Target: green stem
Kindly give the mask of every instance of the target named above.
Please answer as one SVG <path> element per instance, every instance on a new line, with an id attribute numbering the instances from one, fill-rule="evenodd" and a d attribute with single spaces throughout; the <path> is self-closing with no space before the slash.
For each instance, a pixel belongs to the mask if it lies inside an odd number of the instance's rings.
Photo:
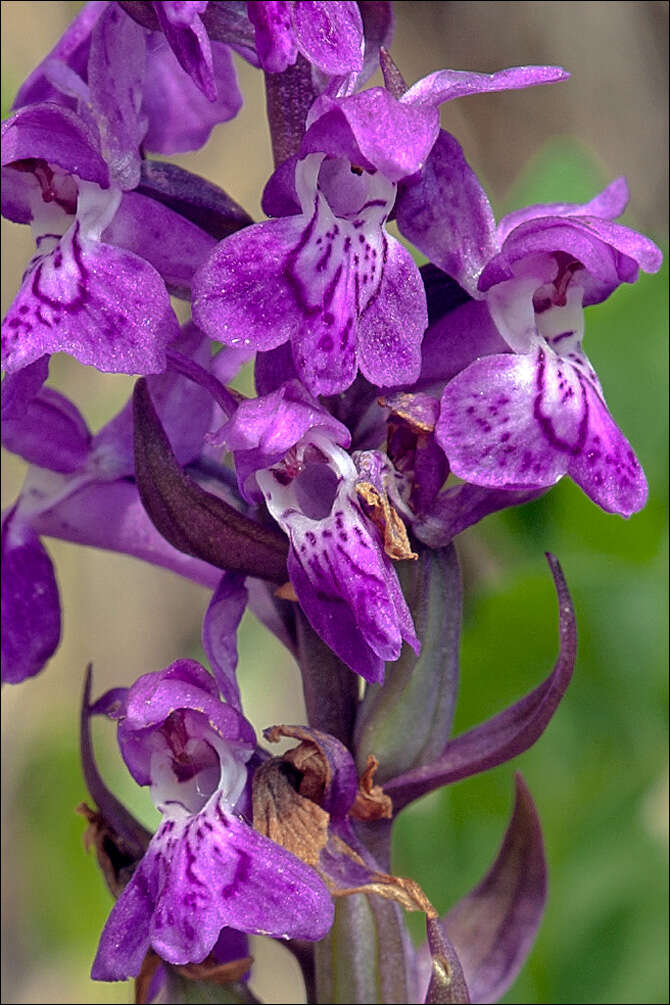
<path id="1" fill-rule="evenodd" d="M 406 953 L 408 938 L 401 910 L 394 904 L 375 895 L 357 894 L 343 898 L 336 903 L 335 921 L 329 935 L 315 946 L 316 984 L 316 1004 L 321 1005 L 350 1005 L 353 1001 L 359 1005 L 401 1005 L 413 1000 L 413 991 L 409 984 Z"/>

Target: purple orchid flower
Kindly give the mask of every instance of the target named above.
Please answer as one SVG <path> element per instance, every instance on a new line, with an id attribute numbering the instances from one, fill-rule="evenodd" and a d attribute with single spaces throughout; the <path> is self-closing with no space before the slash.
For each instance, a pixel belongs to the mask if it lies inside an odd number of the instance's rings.
<path id="1" fill-rule="evenodd" d="M 163 670 L 142 676 L 121 698 L 116 690 L 109 710 L 104 697 L 94 708 L 118 718 L 118 738 L 124 760 L 138 784 L 150 787 L 153 800 L 164 818 L 131 879 L 115 905 L 103 931 L 91 976 L 97 980 L 119 980 L 138 975 L 148 950 L 152 948 L 162 959 L 174 964 L 199 963 L 208 958 L 224 927 L 282 938 L 321 939 L 332 924 L 333 909 L 330 895 L 314 870 L 250 827 L 241 815 L 248 806 L 247 767 L 256 747 L 253 729 L 239 711 L 220 701 L 214 680 L 200 664 L 190 660 L 180 660 Z"/>
<path id="2" fill-rule="evenodd" d="M 163 280 L 150 263 L 133 252 L 105 243 L 102 234 L 114 218 L 123 197 L 120 185 L 110 183 L 110 171 L 100 152 L 96 133 L 74 112 L 50 103 L 24 107 L 3 125 L 3 173 L 8 182 L 2 213 L 17 222 L 30 222 L 36 237 L 37 253 L 30 262 L 20 290 L 2 325 L 2 366 L 11 373 L 54 351 L 67 350 L 82 362 L 112 372 L 158 372 L 165 369 L 165 346 L 177 335 L 178 327 Z"/>
<path id="3" fill-rule="evenodd" d="M 350 386 L 358 370 L 377 387 L 399 386 L 417 380 L 420 370 L 420 345 L 427 322 L 425 295 L 418 270 L 407 250 L 384 230 L 394 204 L 398 182 L 419 172 L 439 134 L 439 104 L 465 94 L 527 86 L 562 79 L 566 73 L 555 68 L 539 67 L 505 71 L 491 76 L 443 71 L 419 82 L 398 100 L 382 87 L 334 98 L 323 94 L 311 107 L 298 155 L 281 166 L 266 192 L 265 206 L 280 213 L 280 218 L 258 224 L 222 242 L 194 280 L 194 320 L 212 338 L 269 352 L 289 340 L 298 376 L 313 394 L 336 394 Z"/>
<path id="4" fill-rule="evenodd" d="M 2 328 L 2 364 L 10 373 L 47 353 L 65 349 L 80 361 L 110 372 L 155 373 L 165 369 L 165 347 L 177 334 L 177 324 L 167 291 L 188 297 L 193 273 L 215 243 L 205 231 L 159 200 L 136 191 L 143 179 L 142 150 L 148 146 L 165 153 L 191 148 L 204 143 L 213 124 L 234 116 L 241 105 L 228 50 L 225 98 L 214 107 L 197 90 L 198 100 L 176 101 L 168 84 L 184 75 L 172 57 L 174 75 L 155 48 L 146 31 L 113 4 L 87 8 L 18 93 L 18 111 L 3 126 L 3 213 L 14 221 L 32 224 L 38 252 L 29 264 L 23 284 Z M 175 121 L 165 110 L 184 106 L 190 111 Z"/>
<path id="5" fill-rule="evenodd" d="M 652 273 L 661 266 L 661 253 L 649 239 L 610 221 L 624 210 L 629 195 L 624 179 L 618 179 L 588 204 L 536 205 L 505 217 L 496 229 L 488 201 L 454 138 L 442 132 L 419 183 L 405 190 L 398 204 L 398 222 L 403 232 L 440 267 L 462 285 L 477 302 L 466 304 L 448 318 L 446 338 L 462 317 L 470 334 L 466 344 L 470 359 L 444 389 L 436 434 L 454 473 L 469 483 L 498 490 L 544 490 L 568 473 L 600 507 L 627 517 L 645 504 L 647 493 L 646 479 L 631 447 L 610 416 L 599 381 L 582 348 L 584 325 L 583 307 L 604 301 L 622 282 L 635 282 L 640 268 Z M 432 345 L 439 346 L 439 332 L 434 332 Z"/>
<path id="6" fill-rule="evenodd" d="M 86 5 L 55 46 L 22 85 L 13 104 L 14 109 L 46 101 L 58 103 L 82 114 L 88 105 L 102 133 L 135 133 L 136 148 L 141 140 L 143 150 L 167 154 L 199 149 L 207 140 L 214 126 L 235 117 L 242 104 L 229 47 L 219 40 L 210 42 L 200 22 L 199 13 L 206 3 L 121 4 L 93 2 Z M 128 151 L 133 142 L 123 144 L 127 163 L 138 156 Z M 120 8 L 130 8 L 130 19 Z"/>
<path id="7" fill-rule="evenodd" d="M 10 164 L 4 169 L 3 214 L 18 222 L 31 223 L 39 247 L 25 274 L 23 282 L 2 326 L 2 364 L 11 374 L 54 351 L 67 351 L 80 361 L 110 372 L 155 373 L 166 369 L 165 349 L 178 333 L 177 321 L 168 294 L 189 297 L 192 274 L 216 243 L 212 237 L 184 215 L 143 192 L 122 192 L 117 186 L 106 186 L 106 169 L 81 121 L 66 110 L 48 104 L 22 109 L 5 126 L 3 151 Z M 32 147 L 44 157 L 24 159 L 22 155 Z M 192 186 L 191 200 L 202 194 Z"/>
<path id="8" fill-rule="evenodd" d="M 225 42 L 249 62 L 271 74 L 278 74 L 294 66 L 299 58 L 327 78 L 358 73 L 364 66 L 364 26 L 358 4 L 336 0 L 329 2 L 266 2 L 251 3 L 163 2 L 150 3 L 123 2 L 119 4 L 137 23 L 154 32 L 161 31 L 183 70 L 211 102 L 217 98 L 216 48 Z M 384 14 L 366 18 L 371 35 L 387 39 L 390 17 L 383 2 Z"/>
<path id="9" fill-rule="evenodd" d="M 404 640 L 418 649 L 410 615 L 391 562 L 384 550 L 378 528 L 365 514 L 355 486 L 369 477 L 363 458 L 354 459 L 342 448 L 349 443 L 349 431 L 319 406 L 296 380 L 264 397 L 241 403 L 232 418 L 215 434 L 214 441 L 233 450 L 241 492 L 251 501 L 264 500 L 272 516 L 289 537 L 291 545 L 288 558 L 288 574 L 305 615 L 317 633 L 350 668 L 372 682 L 382 680 L 385 660 L 397 660 Z"/>
<path id="10" fill-rule="evenodd" d="M 334 394 L 350 386 L 359 367 L 372 382 L 381 386 L 399 382 L 403 373 L 418 373 L 420 340 L 426 325 L 425 304 L 419 273 L 408 252 L 383 230 L 395 197 L 395 185 L 380 172 L 361 171 L 353 175 L 349 164 L 360 159 L 352 152 L 349 160 L 338 151 L 327 160 L 328 146 L 324 141 L 319 152 L 306 152 L 295 168 L 295 181 L 301 204 L 299 215 L 263 222 L 222 242 L 195 279 L 193 308 L 195 321 L 210 337 L 267 351 L 290 341 L 297 373 L 312 393 Z"/>
<path id="11" fill-rule="evenodd" d="M 121 190 L 103 189 L 82 179 L 77 183 L 76 194 L 68 191 L 72 178 L 49 171 L 49 176 L 35 175 L 46 187 L 32 191 L 31 222 L 36 233 L 37 252 L 29 264 L 22 285 L 2 325 L 2 365 L 10 374 L 54 351 L 67 351 L 84 364 L 94 365 L 104 371 L 132 373 L 156 373 L 166 369 L 165 348 L 178 334 L 178 325 L 163 279 L 148 261 L 131 252 L 102 242 L 102 234 L 116 213 L 121 199 Z M 73 202 L 65 203 L 69 194 Z"/>

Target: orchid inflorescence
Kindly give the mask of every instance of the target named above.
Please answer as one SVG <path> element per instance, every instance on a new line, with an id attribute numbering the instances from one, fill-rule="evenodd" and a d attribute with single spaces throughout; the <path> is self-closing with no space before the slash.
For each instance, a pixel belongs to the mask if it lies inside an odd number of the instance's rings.
<path id="1" fill-rule="evenodd" d="M 439 107 L 465 95 L 558 83 L 569 75 L 557 66 L 523 66 L 488 74 L 440 69 L 408 87 L 389 53 L 393 14 L 388 2 L 233 2 L 90 2 L 21 87 L 3 131 L 3 215 L 32 228 L 36 249 L 2 327 L 3 444 L 30 464 L 24 488 L 3 519 L 3 680 L 16 684 L 41 672 L 59 645 L 62 616 L 55 574 L 43 536 L 126 553 L 200 583 L 212 591 L 201 632 L 209 669 L 186 657 L 93 700 L 91 670 L 86 676 L 80 726 L 84 775 L 96 810 L 85 807 L 91 841 L 116 902 L 101 935 L 91 975 L 103 982 L 136 978 L 138 1001 L 252 1001 L 248 934 L 284 939 L 302 966 L 309 1001 L 492 1002 L 510 986 L 533 942 L 545 904 L 546 867 L 539 821 L 528 789 L 517 775 L 515 806 L 499 854 L 481 883 L 441 918 L 416 882 L 392 874 L 389 839 L 395 815 L 420 796 L 509 760 L 527 749 L 544 731 L 570 682 L 577 652 L 574 612 L 560 566 L 548 555 L 558 597 L 560 649 L 554 669 L 534 691 L 479 726 L 453 738 L 462 594 L 454 537 L 489 514 L 537 498 L 567 474 L 605 511 L 628 517 L 646 504 L 647 484 L 634 452 L 609 413 L 597 375 L 583 350 L 584 310 L 661 263 L 654 243 L 615 221 L 629 200 L 622 177 L 585 204 L 552 203 L 519 209 L 496 223 L 488 198 L 456 139 L 440 127 Z M 223 189 L 167 161 L 151 158 L 196 150 L 242 107 L 232 53 L 263 72 L 275 169 L 263 191 L 264 220 L 256 223 Z M 309 723 L 266 728 L 265 741 L 290 740 L 288 752 L 273 757 L 243 713 L 237 677 L 237 629 L 246 607 L 289 648 L 301 672 Z M 138 375 L 131 401 L 93 436 L 74 403 L 47 384 L 50 356 L 60 351 L 104 372 Z M 91 718 L 115 720 L 122 757 L 137 785 L 148 787 L 162 820 L 154 835 L 137 822 L 102 781 L 92 749 Z M 413 948 L 402 909 L 425 913 L 427 942 Z M 257 397 L 243 397 L 229 382 L 252 361 Z M 180 326 L 171 297 L 191 305 L 191 320 Z M 379 69 L 383 86 L 365 86 Z"/>

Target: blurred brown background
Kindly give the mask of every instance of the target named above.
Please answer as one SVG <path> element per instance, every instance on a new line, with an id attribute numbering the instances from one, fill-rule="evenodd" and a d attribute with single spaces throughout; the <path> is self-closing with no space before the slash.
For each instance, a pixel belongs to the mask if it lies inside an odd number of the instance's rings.
<path id="1" fill-rule="evenodd" d="M 396 2 L 396 34 L 392 52 L 408 83 L 439 67 L 487 71 L 529 63 L 560 63 L 574 74 L 568 83 L 507 94 L 478 96 L 451 103 L 443 112 L 443 123 L 459 138 L 474 168 L 480 173 L 495 203 L 500 204 L 529 159 L 554 137 L 573 136 L 593 153 L 608 177 L 626 174 L 632 191 L 631 222 L 660 241 L 667 236 L 667 2 L 564 2 Z M 25 836 L 13 808 L 21 793 L 22 765 L 42 734 L 71 734 L 75 727 L 74 707 L 86 662 L 94 660 L 97 691 L 125 683 L 190 651 L 198 638 L 200 621 L 207 599 L 205 590 L 134 560 L 49 541 L 47 545 L 56 565 L 65 614 L 62 644 L 44 676 L 3 693 L 3 796 L 6 874 L 4 881 L 4 994 L 5 1002 L 128 1001 L 128 988 L 91 987 L 84 981 L 87 960 L 36 961 L 21 922 L 27 879 L 15 862 Z M 254 215 L 260 216 L 260 192 L 271 169 L 261 74 L 238 60 L 245 106 L 236 120 L 219 128 L 204 150 L 179 160 L 222 186 Z M 8 104 L 22 79 L 53 45 L 80 4 L 2 2 L 3 87 Z M 301 699 L 294 669 L 280 651 L 268 648 L 248 629 L 241 641 L 245 709 L 257 728 L 274 721 L 300 721 Z M 61 357 L 52 366 L 52 381 L 76 401 L 94 430 L 123 403 L 133 381 L 104 375 Z M 33 246 L 28 229 L 3 222 L 2 289 L 3 314 L 12 299 Z M 25 469 L 21 462 L 3 452 L 3 507 L 15 498 Z M 267 1001 L 287 1001 L 276 979 L 264 991 Z M 268 688 L 263 671 L 272 662 L 274 687 Z M 46 849 L 58 869 L 59 849 Z"/>

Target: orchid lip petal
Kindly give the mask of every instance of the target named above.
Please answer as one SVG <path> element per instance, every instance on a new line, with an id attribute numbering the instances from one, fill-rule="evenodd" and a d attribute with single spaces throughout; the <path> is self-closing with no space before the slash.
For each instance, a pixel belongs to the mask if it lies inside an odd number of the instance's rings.
<path id="1" fill-rule="evenodd" d="M 286 257 L 301 237 L 302 225 L 294 218 L 267 221 L 241 230 L 218 244 L 211 256 L 197 272 L 193 284 L 193 320 L 210 338 L 219 340 L 233 347 L 246 346 L 266 352 L 289 340 L 296 329 L 302 316 L 296 305 L 292 289 L 286 279 Z"/>
<path id="2" fill-rule="evenodd" d="M 240 931 L 286 938 L 318 939 L 324 936 L 332 923 L 332 900 L 316 871 L 235 817 L 215 798 L 207 809 L 180 824 L 165 819 L 105 925 L 92 972 L 93 979 L 116 980 L 137 975 L 149 944 L 165 959 L 176 965 L 202 961 L 212 949 L 222 928 L 228 925 Z M 199 925 L 192 925 L 194 909 L 198 911 Z"/>
<path id="3" fill-rule="evenodd" d="M 196 275 L 193 286 L 193 318 L 207 335 L 231 345 L 245 344 L 262 351 L 271 351 L 289 340 L 297 373 L 312 394 L 336 394 L 351 386 L 359 366 L 367 379 L 381 386 L 395 386 L 419 377 L 420 343 L 428 320 L 420 275 L 408 252 L 383 230 L 395 197 L 395 185 L 380 173 L 352 176 L 349 162 L 341 158 L 326 160 L 322 151 L 306 154 L 295 166 L 295 183 L 302 210 L 301 214 L 257 224 L 222 241 Z"/>
<path id="4" fill-rule="evenodd" d="M 352 458 L 319 429 L 312 429 L 297 446 L 297 461 L 303 468 L 301 474 L 288 482 L 280 467 L 257 472 L 256 477 L 270 512 L 290 537 L 288 568 L 290 578 L 304 612 L 312 627 L 347 665 L 370 681 L 382 680 L 385 661 L 398 659 L 404 638 L 417 652 L 420 647 L 396 574 L 383 550 L 376 527 L 363 515 L 357 501 L 355 487 L 357 472 Z M 310 480 L 316 491 L 315 503 L 308 502 Z"/>
<path id="5" fill-rule="evenodd" d="M 389 255 L 389 239 L 382 228 L 395 198 L 395 188 L 381 174 L 365 177 L 360 188 L 361 205 L 347 212 L 336 213 L 316 181 L 320 170 L 335 166 L 332 175 L 327 176 L 331 190 L 331 198 L 335 201 L 343 190 L 343 174 L 349 191 L 352 187 L 348 164 L 324 162 L 323 154 L 310 154 L 297 163 L 296 172 L 296 187 L 303 209 L 305 228 L 298 243 L 289 256 L 287 273 L 297 304 L 304 317 L 302 330 L 292 341 L 294 359 L 299 373 L 309 388 L 318 393 L 336 393 L 350 385 L 356 373 L 358 329 L 364 322 L 366 312 L 374 308 L 384 296 L 383 284 Z"/>
<path id="6" fill-rule="evenodd" d="M 556 337 L 570 337 L 563 347 L 567 354 L 561 357 L 548 342 L 536 335 L 534 350 L 525 354 L 494 355 L 478 359 L 445 386 L 435 438 L 445 451 L 453 472 L 467 482 L 497 490 L 538 490 L 554 484 L 565 474 L 571 475 L 591 498 L 605 510 L 627 516 L 643 507 L 647 494 L 646 479 L 630 445 L 618 429 L 605 406 L 596 377 L 583 353 L 573 345 L 579 334 L 571 330 Z"/>
<path id="7" fill-rule="evenodd" d="M 567 471 L 569 475 L 589 497 L 606 511 L 628 517 L 643 508 L 647 500 L 648 490 L 646 478 L 631 445 L 616 426 L 601 397 L 591 383 L 585 381 L 585 394 L 588 405 L 590 420 L 582 451 L 571 456 Z"/>
<path id="8" fill-rule="evenodd" d="M 77 217 L 62 236 L 43 234 L 52 247 L 42 246 L 30 265 L 20 290 L 3 323 L 3 365 L 10 372 L 21 368 L 47 353 L 66 350 L 83 363 L 93 365 L 106 372 L 155 373 L 166 369 L 165 346 L 178 334 L 178 324 L 162 279 L 149 263 L 130 252 L 99 242 L 100 235 L 116 211 L 121 195 L 120 190 L 104 191 L 91 183 L 81 182 Z"/>

